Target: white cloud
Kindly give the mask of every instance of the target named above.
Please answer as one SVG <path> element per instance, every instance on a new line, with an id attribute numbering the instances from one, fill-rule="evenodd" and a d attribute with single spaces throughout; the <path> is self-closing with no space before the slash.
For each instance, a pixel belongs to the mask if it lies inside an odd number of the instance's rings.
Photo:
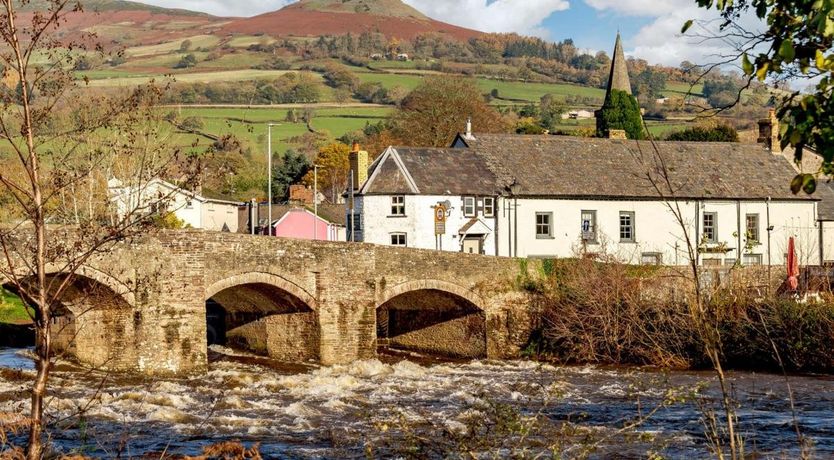
<path id="1" fill-rule="evenodd" d="M 440 0 L 402 0 L 406 3 L 433 18 L 452 24 L 488 32 L 515 32 L 546 37 L 548 32 L 541 24 L 555 12 L 567 10 L 570 3 L 566 0 L 462 0 L 458 1 Z"/>
<path id="2" fill-rule="evenodd" d="M 715 39 L 704 40 L 703 36 L 714 36 L 718 34 L 719 17 L 717 11 L 699 8 L 693 0 L 584 0 L 587 4 L 599 11 L 605 11 L 623 15 L 649 17 L 654 19 L 626 41 L 627 54 L 639 57 L 653 63 L 675 66 L 686 60 L 699 64 L 709 64 L 719 62 L 721 55 L 727 55 L 733 51 L 732 43 Z M 749 30 L 754 30 L 761 26 L 761 21 L 752 14 L 747 14 L 741 20 L 741 24 Z M 686 35 L 681 35 L 681 29 L 685 22 L 691 19 L 697 21 Z"/>

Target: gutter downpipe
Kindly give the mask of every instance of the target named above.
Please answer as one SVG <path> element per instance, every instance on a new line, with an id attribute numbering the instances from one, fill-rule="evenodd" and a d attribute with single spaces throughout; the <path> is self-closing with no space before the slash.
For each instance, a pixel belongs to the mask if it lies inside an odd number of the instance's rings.
<path id="1" fill-rule="evenodd" d="M 768 265 L 768 284 L 767 282 L 768 295 L 770 295 L 770 288 L 772 275 L 771 274 L 772 263 L 771 248 L 771 236 L 772 230 L 770 218 L 770 211 L 771 197 L 768 196 L 766 202 L 767 237 Z"/>
<path id="2" fill-rule="evenodd" d="M 514 257 L 518 257 L 517 253 L 517 249 L 518 237 L 517 239 L 518 231 L 518 217 L 517 210 L 518 206 L 517 202 L 517 198 L 514 193 L 513 199 L 514 201 L 513 207 L 514 217 L 513 222 L 514 220 L 513 243 L 513 249 Z"/>
<path id="3" fill-rule="evenodd" d="M 737 215 L 737 251 L 736 264 L 741 265 L 743 261 L 742 259 L 743 255 L 742 250 L 742 234 L 741 230 L 742 226 L 741 213 L 741 201 L 736 199 Z M 746 227 L 745 225 L 745 231 Z M 746 230 L 745 234 L 746 235 Z"/>
<path id="4" fill-rule="evenodd" d="M 700 200 L 696 200 L 695 203 L 696 212 L 695 225 L 695 264 L 696 266 L 700 265 L 700 242 L 701 238 L 700 231 L 701 213 L 700 215 L 701 208 L 701 204 Z"/>

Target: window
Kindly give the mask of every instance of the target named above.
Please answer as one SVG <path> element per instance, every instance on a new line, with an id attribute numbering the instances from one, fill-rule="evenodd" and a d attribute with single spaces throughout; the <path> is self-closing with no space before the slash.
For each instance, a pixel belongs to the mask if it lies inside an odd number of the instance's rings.
<path id="1" fill-rule="evenodd" d="M 391 236 L 391 246 L 405 247 L 407 246 L 406 233 L 393 233 L 389 236 Z"/>
<path id="2" fill-rule="evenodd" d="M 743 256 L 743 261 L 744 265 L 762 265 L 762 255 L 760 254 L 746 254 L 744 255 Z"/>
<path id="3" fill-rule="evenodd" d="M 631 212 L 621 211 L 619 219 L 620 230 L 619 230 L 621 242 L 635 242 L 634 222 L 635 218 L 635 213 Z"/>
<path id="4" fill-rule="evenodd" d="M 596 211 L 581 211 L 581 222 L 582 240 L 585 242 L 595 243 L 597 239 L 596 230 Z"/>
<path id="5" fill-rule="evenodd" d="M 703 215 L 703 234 L 704 238 L 707 243 L 717 243 L 717 213 L 713 212 L 705 212 Z"/>
<path id="6" fill-rule="evenodd" d="M 495 207 L 495 203 L 494 198 L 490 197 L 484 199 L 484 207 L 483 209 L 484 217 L 494 217 Z"/>
<path id="7" fill-rule="evenodd" d="M 474 217 L 476 213 L 476 206 L 474 197 L 464 197 L 463 213 L 465 217 Z"/>
<path id="8" fill-rule="evenodd" d="M 393 196 L 391 199 L 391 216 L 405 216 L 405 196 Z"/>
<path id="9" fill-rule="evenodd" d="M 349 214 L 347 217 L 346 229 L 347 231 L 347 241 L 362 241 L 362 222 L 360 213 L 353 213 L 353 220 Z"/>
<path id="10" fill-rule="evenodd" d="M 538 212 L 536 215 L 536 238 L 552 238 L 552 213 Z"/>
<path id="11" fill-rule="evenodd" d="M 759 214 L 746 214 L 746 236 L 748 243 L 758 244 L 760 242 L 759 223 Z"/>
<path id="12" fill-rule="evenodd" d="M 658 252 L 646 252 L 641 254 L 641 264 L 646 265 L 662 265 L 662 254 Z"/>
<path id="13" fill-rule="evenodd" d="M 185 208 L 188 209 L 193 209 L 193 203 L 191 199 L 187 199 L 186 201 Z"/>

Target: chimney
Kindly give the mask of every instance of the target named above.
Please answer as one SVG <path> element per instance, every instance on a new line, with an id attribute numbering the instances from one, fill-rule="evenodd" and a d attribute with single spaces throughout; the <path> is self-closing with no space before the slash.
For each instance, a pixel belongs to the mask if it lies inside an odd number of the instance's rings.
<path id="1" fill-rule="evenodd" d="M 289 203 L 294 204 L 308 205 L 313 204 L 313 192 L 311 188 L 307 186 L 300 184 L 294 184 L 289 187 Z"/>
<path id="2" fill-rule="evenodd" d="M 608 138 L 611 139 L 619 139 L 626 140 L 627 138 L 626 131 L 621 129 L 609 129 L 608 132 Z"/>
<path id="3" fill-rule="evenodd" d="M 354 142 L 349 156 L 350 168 L 352 172 L 354 190 L 359 190 L 368 178 L 369 158 L 369 152 L 360 149 L 360 145 L 358 143 Z"/>
<path id="4" fill-rule="evenodd" d="M 475 139 L 472 132 L 472 123 L 471 118 L 470 116 L 467 120 L 466 125 L 466 129 L 463 138 L 466 140 L 473 140 Z"/>
<path id="5" fill-rule="evenodd" d="M 759 120 L 759 136 L 757 141 L 762 144 L 774 154 L 781 154 L 781 147 L 779 137 L 780 128 L 779 127 L 779 121 L 776 115 L 775 109 L 769 109 L 768 118 Z"/>

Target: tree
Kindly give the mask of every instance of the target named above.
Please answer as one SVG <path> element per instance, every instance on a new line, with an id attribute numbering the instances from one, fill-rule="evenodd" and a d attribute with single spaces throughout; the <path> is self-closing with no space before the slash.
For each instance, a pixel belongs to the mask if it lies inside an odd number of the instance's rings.
<path id="1" fill-rule="evenodd" d="M 805 79 L 812 85 L 807 93 L 793 92 L 779 99 L 777 115 L 782 121 L 781 143 L 783 148 L 789 145 L 795 148 L 796 159 L 801 160 L 804 147 L 811 146 L 822 156 L 823 164 L 818 174 L 830 174 L 834 168 L 834 72 L 834 2 L 806 0 L 739 0 L 731 2 L 708 0 L 695 0 L 699 7 L 710 9 L 715 7 L 724 19 L 716 38 L 724 43 L 734 43 L 736 51 L 726 62 L 735 63 L 741 61 L 743 71 L 749 82 L 756 80 L 763 82 L 769 79 L 776 82 L 786 79 Z M 801 189 L 811 192 L 816 189 L 816 174 L 805 174 L 796 177 L 791 187 L 796 194 Z M 762 20 L 761 30 L 746 31 L 737 19 L 751 13 Z M 684 24 L 682 31 L 686 32 L 694 23 L 692 19 Z"/>
<path id="2" fill-rule="evenodd" d="M 153 85 L 144 85 L 126 93 L 106 94 L 79 91 L 72 70 L 62 65 L 72 61 L 74 53 L 86 50 L 92 38 L 85 35 L 76 43 L 59 32 L 69 15 L 80 10 L 79 4 L 63 0 L 44 0 L 29 4 L 32 10 L 23 15 L 16 0 L 3 0 L 0 9 L 0 61 L 7 77 L 20 88 L 21 95 L 0 94 L 0 144 L 4 153 L 0 173 L 0 201 L 6 204 L 4 211 L 14 219 L 0 230 L 0 279 L 30 304 L 35 335 L 35 376 L 31 389 L 31 405 L 27 422 L 29 433 L 26 458 L 34 460 L 44 457 L 45 422 L 44 418 L 50 375 L 56 359 L 52 346 L 53 318 L 65 307 L 61 297 L 78 281 L 79 271 L 93 258 L 108 251 L 116 244 L 151 228 L 154 217 L 150 210 L 164 207 L 171 195 L 121 202 L 118 210 L 113 210 L 112 189 L 117 183 L 141 197 L 152 177 L 180 178 L 186 186 L 193 178 L 189 162 L 167 143 L 166 123 L 157 105 L 162 92 Z M 32 90 L 38 91 L 38 99 L 29 97 Z M 89 313 L 90 309 L 77 312 L 76 317 Z"/>
<path id="3" fill-rule="evenodd" d="M 185 56 L 176 64 L 175 64 L 174 68 L 178 69 L 189 68 L 196 66 L 198 62 L 196 56 L 190 53 Z"/>
<path id="4" fill-rule="evenodd" d="M 399 108 L 391 117 L 394 137 L 401 139 L 409 145 L 442 147 L 450 144 L 456 134 L 463 130 L 467 118 L 471 117 L 473 128 L 479 132 L 508 132 L 509 126 L 497 111 L 486 103 L 473 79 L 445 75 L 429 77 L 403 100 Z"/>
<path id="5" fill-rule="evenodd" d="M 626 134 L 629 139 L 645 139 L 642 120 L 638 104 L 635 98 L 624 91 L 612 89 L 610 97 L 605 105 L 602 107 L 600 116 L 597 117 L 597 135 L 600 137 L 607 137 L 611 129 L 616 129 L 625 130 Z"/>
<path id="6" fill-rule="evenodd" d="M 723 123 L 716 123 L 711 125 L 697 126 L 691 127 L 681 131 L 674 132 L 669 134 L 666 139 L 672 141 L 701 142 L 739 142 L 739 138 L 737 130 L 729 124 Z"/>
<path id="7" fill-rule="evenodd" d="M 561 120 L 561 116 L 565 109 L 565 105 L 552 94 L 546 94 L 540 98 L 540 108 L 539 110 L 540 124 L 544 129 L 553 130 Z"/>
<path id="8" fill-rule="evenodd" d="M 181 42 L 179 49 L 179 52 L 183 53 L 187 52 L 191 50 L 192 44 L 191 40 L 187 39 L 186 39 Z"/>
<path id="9" fill-rule="evenodd" d="M 309 171 L 311 166 L 308 158 L 304 155 L 289 149 L 285 153 L 280 163 L 275 166 L 272 173 L 273 193 L 276 200 L 280 202 L 286 202 L 289 198 L 289 189 L 291 185 L 299 183 Z"/>
<path id="10" fill-rule="evenodd" d="M 340 143 L 332 143 L 320 148 L 315 160 L 315 164 L 319 166 L 317 181 L 318 190 L 325 194 L 333 203 L 337 202 L 339 197 L 346 189 L 348 185 L 349 171 L 349 153 L 350 149 L 347 145 Z M 313 186 L 315 180 L 314 173 L 311 169 L 304 177 L 304 183 Z"/>

